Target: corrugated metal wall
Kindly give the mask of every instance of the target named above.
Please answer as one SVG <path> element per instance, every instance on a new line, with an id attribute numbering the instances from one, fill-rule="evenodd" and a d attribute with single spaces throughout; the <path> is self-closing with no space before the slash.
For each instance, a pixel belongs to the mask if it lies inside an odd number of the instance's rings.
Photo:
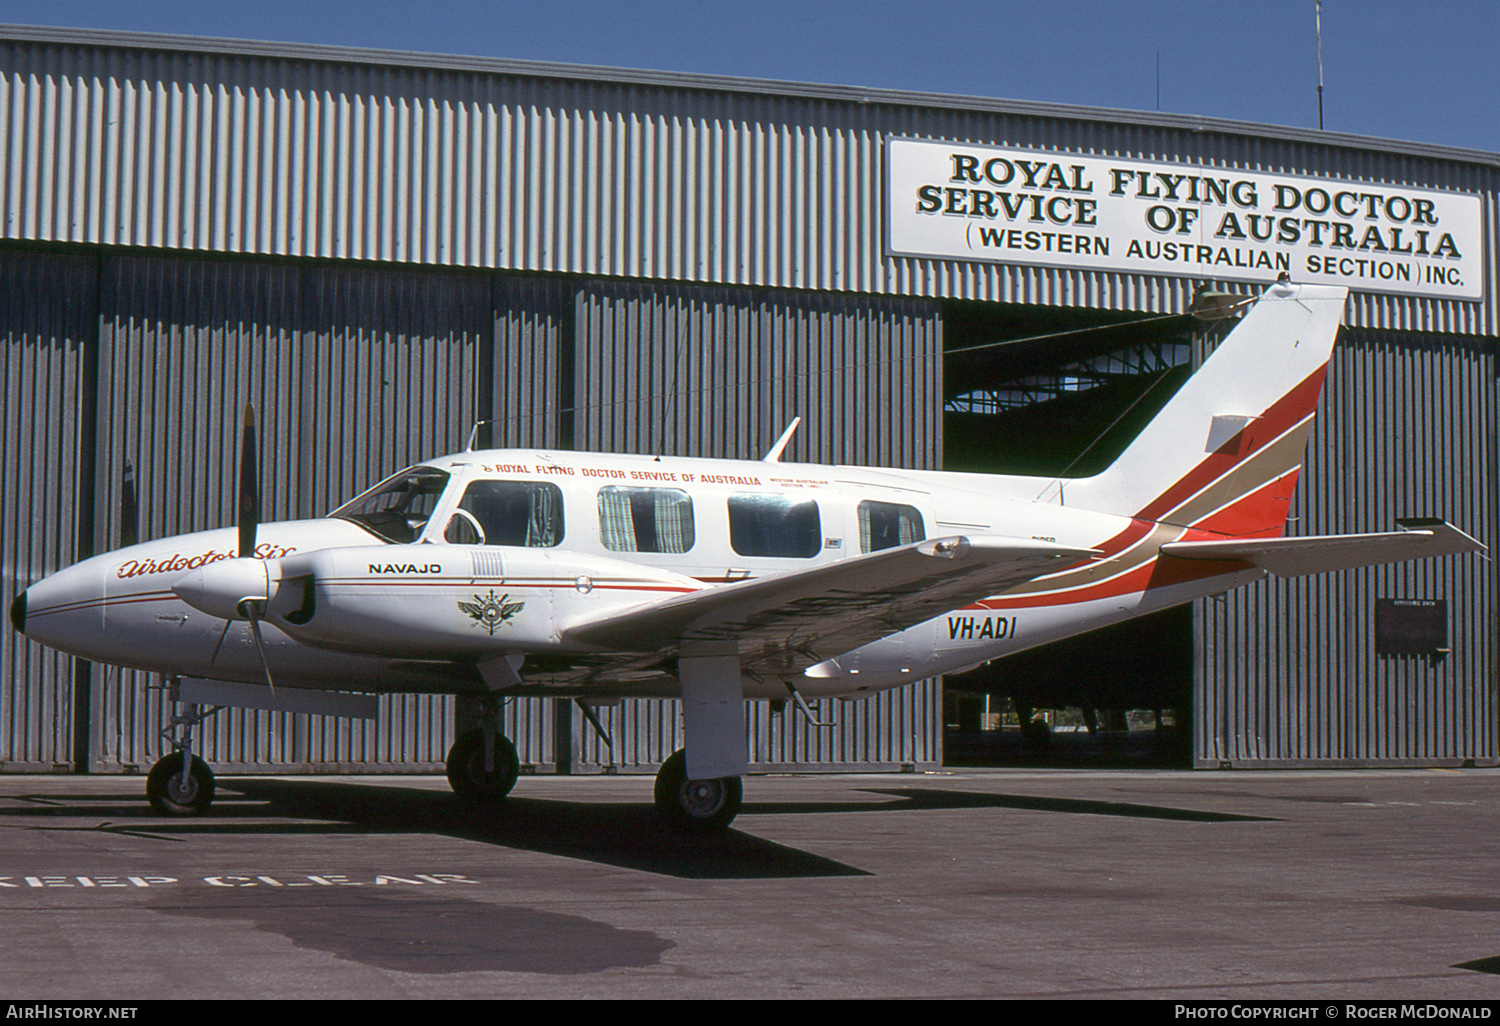
<path id="1" fill-rule="evenodd" d="M 1199 679 L 1195 760 L 1201 766 L 1247 765 L 1463 763 L 1492 764 L 1500 760 L 1497 715 L 1497 627 L 1495 563 L 1472 555 L 1262 583 L 1198 605 Z M 1346 332 L 1335 354 L 1292 509 L 1294 535 L 1393 530 L 1396 518 L 1441 516 L 1493 547 L 1500 539 L 1496 505 L 1496 367 L 1492 345 L 1471 340 L 1374 332 Z M 1376 598 L 1447 600 L 1452 651 L 1445 657 L 1376 655 L 1374 622 Z"/>
<path id="2" fill-rule="evenodd" d="M 932 399 L 942 395 L 937 303 L 923 300 L 816 295 L 746 289 L 672 288 L 622 283 L 585 282 L 579 300 L 577 448 L 758 460 L 796 415 L 804 419 L 784 458 L 794 461 L 938 469 L 942 450 L 942 412 Z"/>
<path id="3" fill-rule="evenodd" d="M 1186 309 L 1193 285 L 1186 279 L 883 256 L 884 142 L 893 135 L 938 138 L 1476 191 L 1487 196 L 1485 244 L 1488 267 L 1495 267 L 1497 166 L 1493 159 L 1425 155 L 1412 145 L 1381 146 L 1351 137 L 1285 138 L 1227 122 L 890 93 L 802 87 L 779 94 L 736 80 L 638 75 L 483 61 L 415 63 L 411 56 L 258 45 L 221 53 L 190 40 L 138 37 L 112 47 L 107 36 L 49 30 L 65 42 L 33 37 L 0 41 L 0 128 L 5 134 L 0 238 L 410 263 L 1166 312 Z M 1500 330 L 1494 291 L 1481 303 L 1361 295 L 1350 307 L 1353 326 L 1490 335 Z"/>
<path id="4" fill-rule="evenodd" d="M 70 564 L 86 553 L 87 537 L 80 539 L 80 518 L 88 516 L 92 499 L 78 475 L 80 453 L 92 444 L 86 395 L 93 386 L 97 262 L 93 256 L 0 252 L 0 335 L 5 347 L 0 369 L 3 414 L 0 418 L 0 601 L 6 606 L 31 581 Z M 22 637 L 5 624 L 0 652 L 0 769 L 48 770 L 73 764 L 74 660 Z"/>

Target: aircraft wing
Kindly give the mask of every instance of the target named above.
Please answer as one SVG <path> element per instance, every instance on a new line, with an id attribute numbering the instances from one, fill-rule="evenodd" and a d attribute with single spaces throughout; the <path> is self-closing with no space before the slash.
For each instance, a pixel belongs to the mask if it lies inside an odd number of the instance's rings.
<path id="1" fill-rule="evenodd" d="M 1281 577 L 1296 576 L 1482 550 L 1486 546 L 1440 519 L 1397 520 L 1403 530 L 1384 533 L 1206 541 L 1171 542 L 1160 546 L 1163 554 L 1180 558 L 1205 560 L 1241 560 Z"/>
<path id="2" fill-rule="evenodd" d="M 1020 538 L 954 536 L 934 539 L 808 568 L 711 588 L 572 623 L 561 630 L 562 641 L 624 652 L 664 652 L 698 644 L 737 651 L 746 670 L 759 664 L 780 672 L 795 672 L 1013 586 L 1097 555 L 1097 551 Z"/>

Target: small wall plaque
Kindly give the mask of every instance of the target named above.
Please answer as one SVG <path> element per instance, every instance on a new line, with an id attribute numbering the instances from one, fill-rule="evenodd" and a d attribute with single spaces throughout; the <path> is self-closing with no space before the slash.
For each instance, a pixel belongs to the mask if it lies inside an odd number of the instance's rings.
<path id="1" fill-rule="evenodd" d="M 1449 651 L 1447 601 L 1443 600 L 1409 599 L 1376 599 L 1376 650 L 1378 655 L 1429 655 L 1444 654 Z"/>

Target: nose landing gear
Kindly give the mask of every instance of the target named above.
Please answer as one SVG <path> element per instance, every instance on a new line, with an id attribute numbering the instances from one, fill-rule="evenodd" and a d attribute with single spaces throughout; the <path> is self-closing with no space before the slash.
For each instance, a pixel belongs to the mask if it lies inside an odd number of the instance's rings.
<path id="1" fill-rule="evenodd" d="M 202 712 L 196 703 L 181 704 L 182 711 L 172 716 L 160 735 L 172 745 L 174 750 L 154 763 L 147 777 L 146 792 L 149 803 L 159 814 L 177 816 L 199 815 L 207 811 L 215 796 L 215 776 L 206 763 L 192 753 L 191 731 L 223 708 L 218 705 Z M 173 703 L 177 704 L 177 680 L 168 680 L 168 693 Z"/>
<path id="2" fill-rule="evenodd" d="M 159 813 L 166 815 L 188 816 L 201 814 L 209 808 L 215 795 L 215 781 L 213 773 L 204 761 L 188 752 L 181 751 L 169 754 L 154 764 L 147 777 L 146 793 L 151 806 Z"/>

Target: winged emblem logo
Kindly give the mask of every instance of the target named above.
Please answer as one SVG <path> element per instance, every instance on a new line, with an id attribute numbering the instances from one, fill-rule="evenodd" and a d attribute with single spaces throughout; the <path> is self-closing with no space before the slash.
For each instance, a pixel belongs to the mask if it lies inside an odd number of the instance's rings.
<path id="1" fill-rule="evenodd" d="M 474 625 L 486 628 L 491 637 L 499 627 L 521 612 L 525 605 L 524 601 L 510 602 L 508 593 L 497 596 L 492 588 L 487 597 L 474 594 L 474 602 L 458 600 L 457 604 L 460 609 L 475 621 Z"/>

